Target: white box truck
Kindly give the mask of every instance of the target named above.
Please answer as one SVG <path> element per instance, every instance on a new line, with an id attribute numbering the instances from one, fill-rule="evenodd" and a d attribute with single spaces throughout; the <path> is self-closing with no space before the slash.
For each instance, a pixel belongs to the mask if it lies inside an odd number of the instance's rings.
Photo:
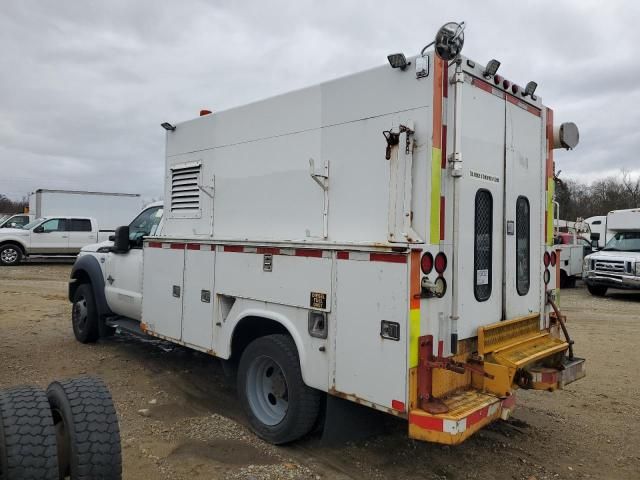
<path id="1" fill-rule="evenodd" d="M 608 240 L 603 249 L 584 258 L 583 268 L 583 278 L 590 293 L 596 296 L 604 296 L 609 288 L 614 288 L 632 290 L 640 290 L 640 208 L 610 211 L 606 217 L 606 236 Z"/>
<path id="2" fill-rule="evenodd" d="M 72 271 L 69 288 L 74 333 L 79 342 L 92 342 L 116 328 L 136 330 L 222 358 L 237 366 L 238 396 L 255 433 L 274 444 L 292 441 L 312 430 L 326 398 L 327 422 L 333 405 L 355 402 L 407 420 L 410 438 L 456 445 L 495 419 L 506 418 L 514 407 L 517 388 L 557 389 L 584 375 L 584 360 L 576 358 L 555 298 L 560 269 L 549 264 L 553 248 L 553 148 L 573 148 L 579 140 L 575 124 L 553 125 L 553 110 L 543 105 L 532 81 L 524 89 L 497 74 L 498 61 L 485 64 L 460 56 L 461 26 L 448 24 L 438 34 L 435 49 L 416 56 L 391 55 L 387 65 L 241 107 L 176 124 L 162 124 L 167 131 L 164 218 L 160 229 L 140 242 L 131 240 L 132 228 L 144 236 L 145 220 L 117 230 L 113 247 L 82 251 Z"/>
<path id="3" fill-rule="evenodd" d="M 29 195 L 29 214 L 34 218 L 63 215 L 72 216 L 85 216 L 94 218 L 99 225 L 101 230 L 113 230 L 118 226 L 128 224 L 135 213 L 140 211 L 143 205 L 141 195 L 137 194 L 62 190 L 38 189 Z"/>

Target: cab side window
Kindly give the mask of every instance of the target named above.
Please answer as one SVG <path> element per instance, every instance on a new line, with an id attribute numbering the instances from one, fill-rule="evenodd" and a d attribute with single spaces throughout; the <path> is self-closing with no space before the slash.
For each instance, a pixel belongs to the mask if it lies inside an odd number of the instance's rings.
<path id="1" fill-rule="evenodd" d="M 50 219 L 41 225 L 42 230 L 46 233 L 53 232 L 59 232 L 66 231 L 66 219 Z"/>

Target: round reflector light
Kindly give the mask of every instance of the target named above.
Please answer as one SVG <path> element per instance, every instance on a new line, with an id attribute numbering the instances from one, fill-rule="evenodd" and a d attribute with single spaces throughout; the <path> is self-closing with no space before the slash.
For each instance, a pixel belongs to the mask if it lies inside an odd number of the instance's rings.
<path id="1" fill-rule="evenodd" d="M 422 255 L 421 260 L 421 269 L 423 273 L 423 274 L 427 275 L 432 271 L 434 263 L 433 255 L 429 252 L 427 252 Z"/>
<path id="2" fill-rule="evenodd" d="M 551 266 L 555 266 L 557 260 L 556 253 L 554 250 L 550 255 L 550 262 Z"/>
<path id="3" fill-rule="evenodd" d="M 550 255 L 548 252 L 544 252 L 543 258 L 543 262 L 545 267 L 548 267 L 550 263 Z"/>
<path id="4" fill-rule="evenodd" d="M 435 269 L 437 273 L 441 274 L 446 270 L 447 264 L 447 259 L 446 255 L 442 252 L 440 252 L 436 255 L 434 263 L 435 265 Z"/>
<path id="5" fill-rule="evenodd" d="M 508 89 L 510 87 L 511 83 L 507 80 L 505 79 L 502 84 L 504 89 Z"/>
<path id="6" fill-rule="evenodd" d="M 435 280 L 434 284 L 435 286 L 434 293 L 436 297 L 441 298 L 446 294 L 447 288 L 447 284 L 445 279 L 441 276 L 440 276 Z"/>
<path id="7" fill-rule="evenodd" d="M 494 77 L 494 83 L 497 85 L 499 85 L 503 80 L 502 76 L 496 75 Z"/>
<path id="8" fill-rule="evenodd" d="M 548 269 L 545 269 L 543 276 L 543 278 L 545 285 L 549 283 L 550 279 L 550 273 Z"/>

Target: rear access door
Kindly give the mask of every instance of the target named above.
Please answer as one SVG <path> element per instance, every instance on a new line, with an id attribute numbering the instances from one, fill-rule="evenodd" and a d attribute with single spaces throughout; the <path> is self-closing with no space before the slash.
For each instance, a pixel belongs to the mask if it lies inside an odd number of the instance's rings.
<path id="1" fill-rule="evenodd" d="M 507 95 L 505 106 L 506 120 L 505 171 L 506 175 L 504 199 L 505 220 L 506 224 L 504 242 L 504 319 L 511 319 L 540 312 L 542 265 L 540 261 L 543 241 L 544 219 L 542 209 L 544 192 L 543 181 L 544 143 L 543 124 L 540 110 Z"/>
<path id="2" fill-rule="evenodd" d="M 463 339 L 476 336 L 478 327 L 501 320 L 503 300 L 502 276 L 504 163 L 505 149 L 505 100 L 494 94 L 490 85 L 483 81 L 467 79 L 460 87 L 462 98 L 462 113 L 459 123 L 463 164 L 463 176 L 453 181 L 459 197 L 459 234 L 454 247 L 458 249 L 453 281 L 457 282 L 458 300 L 458 338 Z"/>

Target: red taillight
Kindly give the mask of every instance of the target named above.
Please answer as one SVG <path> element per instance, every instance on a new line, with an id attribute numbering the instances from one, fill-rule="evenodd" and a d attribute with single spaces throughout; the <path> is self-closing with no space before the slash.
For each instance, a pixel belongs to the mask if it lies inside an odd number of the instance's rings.
<path id="1" fill-rule="evenodd" d="M 503 87 L 504 89 L 508 89 L 510 87 L 511 83 L 507 80 L 505 80 L 507 79 L 503 80 Z"/>
<path id="2" fill-rule="evenodd" d="M 549 266 L 551 260 L 550 255 L 548 252 L 544 252 L 543 259 L 544 266 L 547 267 Z"/>
<path id="3" fill-rule="evenodd" d="M 555 252 L 551 252 L 550 257 L 550 262 L 551 266 L 555 266 L 557 261 L 556 252 L 554 251 Z"/>
<path id="4" fill-rule="evenodd" d="M 513 84 L 511 88 L 513 94 L 517 94 L 520 88 L 518 85 L 514 84 Z"/>
<path id="5" fill-rule="evenodd" d="M 442 252 L 441 252 L 436 255 L 434 263 L 435 265 L 435 269 L 437 273 L 442 274 L 445 270 L 447 266 L 447 259 L 446 255 Z"/>
<path id="6" fill-rule="evenodd" d="M 200 110 L 200 116 L 204 116 L 208 115 L 212 113 L 210 110 L 204 109 L 202 110 Z"/>
<path id="7" fill-rule="evenodd" d="M 502 82 L 503 78 L 501 76 L 497 75 L 495 75 L 494 78 L 494 82 L 497 86 L 498 85 Z"/>
<path id="8" fill-rule="evenodd" d="M 429 252 L 427 252 L 422 255 L 421 260 L 421 269 L 423 273 L 423 274 L 427 275 L 432 271 L 434 263 L 433 255 Z"/>

